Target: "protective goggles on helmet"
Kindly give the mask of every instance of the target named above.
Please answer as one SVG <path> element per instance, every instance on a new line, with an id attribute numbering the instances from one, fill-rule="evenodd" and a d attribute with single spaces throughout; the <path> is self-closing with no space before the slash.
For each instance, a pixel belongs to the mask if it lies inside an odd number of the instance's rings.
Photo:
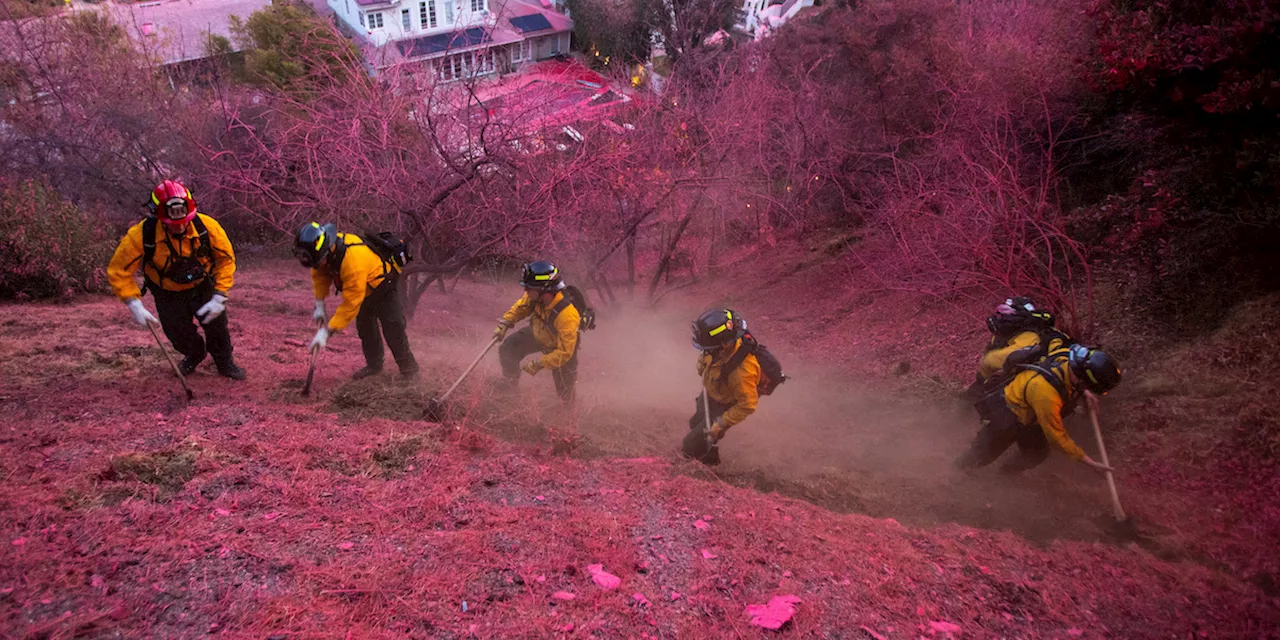
<path id="1" fill-rule="evenodd" d="M 173 198 L 166 202 L 164 208 L 165 216 L 171 220 L 178 220 L 186 217 L 188 212 L 187 209 L 187 204 L 185 200 L 181 198 Z"/>

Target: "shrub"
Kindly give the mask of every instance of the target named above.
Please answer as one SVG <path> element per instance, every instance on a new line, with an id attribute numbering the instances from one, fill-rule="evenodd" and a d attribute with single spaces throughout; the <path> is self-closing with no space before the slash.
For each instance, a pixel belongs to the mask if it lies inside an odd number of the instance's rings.
<path id="1" fill-rule="evenodd" d="M 1099 34 L 1094 53 L 1088 57 L 1088 80 L 1101 100 L 1095 117 L 1097 148 L 1077 166 L 1076 184 L 1095 195 L 1074 218 L 1071 232 L 1095 250 L 1094 258 L 1123 275 L 1135 299 L 1155 316 L 1192 330 L 1221 321 L 1221 309 L 1248 297 L 1280 288 L 1272 258 L 1280 240 L 1280 207 L 1276 206 L 1280 176 L 1280 63 L 1280 14 L 1274 2 L 1255 0 L 1098 0 L 1090 10 Z"/>
<path id="2" fill-rule="evenodd" d="M 17 300 L 63 297 L 77 293 L 103 291 L 106 284 L 104 268 L 110 258 L 112 247 L 99 222 L 69 202 L 44 182 L 26 181 L 5 187 L 0 196 L 0 299 Z"/>

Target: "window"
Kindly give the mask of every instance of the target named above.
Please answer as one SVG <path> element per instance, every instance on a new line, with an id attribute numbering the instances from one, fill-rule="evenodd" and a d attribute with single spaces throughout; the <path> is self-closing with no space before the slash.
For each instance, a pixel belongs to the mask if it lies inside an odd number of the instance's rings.
<path id="1" fill-rule="evenodd" d="M 421 28 L 428 29 L 432 29 L 437 27 L 437 19 L 436 4 L 435 0 L 430 0 L 425 2 L 421 2 L 419 8 Z"/>
<path id="2" fill-rule="evenodd" d="M 358 15 L 361 26 L 366 26 L 365 14 L 361 11 Z"/>
<path id="3" fill-rule="evenodd" d="M 487 49 L 475 52 L 475 62 L 474 69 L 476 75 L 484 74 L 493 72 L 495 68 L 495 57 L 492 49 Z"/>
<path id="4" fill-rule="evenodd" d="M 510 54 L 512 62 L 519 62 L 533 59 L 532 48 L 532 42 L 528 40 L 524 40 L 511 46 Z"/>
<path id="5" fill-rule="evenodd" d="M 485 0 L 471 0 L 470 6 L 473 13 L 477 13 L 486 10 L 486 5 Z"/>
<path id="6" fill-rule="evenodd" d="M 369 13 L 369 27 L 373 29 L 379 29 L 384 27 L 383 14 L 380 12 Z"/>
<path id="7" fill-rule="evenodd" d="M 412 22 L 410 10 L 406 8 L 401 10 L 401 15 L 402 29 L 405 31 L 412 31 Z"/>
<path id="8" fill-rule="evenodd" d="M 445 16 L 445 20 L 446 24 L 450 24 L 454 23 L 454 0 L 444 0 Z"/>
<path id="9" fill-rule="evenodd" d="M 487 49 L 480 51 L 471 51 L 444 57 L 436 61 L 434 65 L 438 79 L 442 81 L 449 81 L 467 78 L 492 73 L 495 68 L 495 58 L 493 50 Z"/>
<path id="10" fill-rule="evenodd" d="M 462 73 L 460 57 L 455 55 L 441 58 L 435 63 L 438 77 L 441 81 L 451 81 L 460 78 Z"/>

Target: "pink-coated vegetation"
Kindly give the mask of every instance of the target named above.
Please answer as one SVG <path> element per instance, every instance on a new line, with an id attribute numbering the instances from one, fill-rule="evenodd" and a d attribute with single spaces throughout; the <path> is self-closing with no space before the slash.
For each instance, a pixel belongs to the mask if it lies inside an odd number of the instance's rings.
<path id="1" fill-rule="evenodd" d="M 748 637 L 767 627 L 795 637 L 1264 638 L 1279 635 L 1280 391 L 1271 356 L 1277 331 L 1277 176 L 1276 9 L 1268 2 L 975 2 L 870 0 L 832 5 L 756 44 L 699 46 L 713 21 L 688 1 L 661 35 L 672 46 L 661 93 L 631 88 L 633 67 L 552 62 L 518 95 L 476 81 L 439 85 L 405 67 L 369 79 L 342 35 L 303 7 L 283 4 L 247 20 L 240 36 L 256 50 L 158 70 L 119 28 L 85 10 L 59 19 L 27 19 L 30 2 L 0 5 L 0 299 L 0 351 L 0 629 L 17 637 L 308 637 Z M 969 381 L 992 300 L 1031 292 L 1076 335 L 1105 346 L 1125 363 L 1126 381 L 1104 404 L 1103 418 L 1123 497 L 1144 533 L 1140 545 L 1116 544 L 1091 523 L 1106 497 L 1093 475 L 1052 462 L 1016 486 L 950 474 L 945 464 L 974 430 L 972 415 L 946 398 Z M 229 311 L 238 355 L 252 376 L 242 385 L 199 372 L 196 403 L 184 405 L 148 334 L 134 330 L 117 302 L 98 295 L 105 257 L 158 178 L 179 177 L 229 230 L 243 262 Z M 406 289 L 416 315 L 412 337 L 432 361 L 422 387 L 344 382 L 360 356 L 352 337 L 324 354 L 313 400 L 298 399 L 310 295 L 301 269 L 269 260 L 301 222 L 313 220 L 399 231 L 415 249 Z M 488 395 L 485 370 L 459 394 L 457 423 L 423 422 L 422 404 L 455 376 L 511 297 L 510 267 L 535 256 L 553 258 L 602 310 L 602 328 L 584 341 L 584 411 L 566 419 L 535 378 L 513 402 Z M 690 406 L 689 314 L 722 302 L 742 311 L 799 375 L 727 440 L 719 477 L 671 456 Z M 631 24 L 648 4 L 616 2 L 600 13 L 601 24 Z M 580 87 L 628 99 L 583 107 Z M 636 29 L 611 44 L 630 63 Z"/>

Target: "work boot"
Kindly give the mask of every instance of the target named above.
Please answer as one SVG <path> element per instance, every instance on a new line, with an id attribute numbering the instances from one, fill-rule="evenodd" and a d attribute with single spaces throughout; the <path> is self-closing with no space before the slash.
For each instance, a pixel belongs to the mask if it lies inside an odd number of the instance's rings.
<path id="1" fill-rule="evenodd" d="M 225 377 L 238 381 L 242 381 L 246 379 L 246 372 L 232 360 L 220 363 L 217 363 L 216 367 L 219 374 Z"/>
<path id="2" fill-rule="evenodd" d="M 721 462 L 718 445 L 712 445 L 706 454 L 697 460 L 707 466 L 715 466 L 720 464 Z"/>
<path id="3" fill-rule="evenodd" d="M 414 367 L 413 369 L 405 370 L 402 369 L 400 372 L 400 380 L 405 381 L 413 381 L 418 379 L 419 375 L 419 369 Z"/>
<path id="4" fill-rule="evenodd" d="M 352 380 L 360 380 L 381 373 L 382 369 L 381 367 L 366 366 L 354 372 L 352 375 Z"/>
<path id="5" fill-rule="evenodd" d="M 204 359 L 205 355 L 201 354 L 199 357 L 189 356 L 185 356 L 179 364 L 179 369 L 183 376 L 190 376 Z"/>
<path id="6" fill-rule="evenodd" d="M 686 456 L 709 466 L 720 464 L 719 450 L 717 445 L 709 441 L 704 430 L 700 429 L 692 429 L 682 441 L 682 453 Z"/>

